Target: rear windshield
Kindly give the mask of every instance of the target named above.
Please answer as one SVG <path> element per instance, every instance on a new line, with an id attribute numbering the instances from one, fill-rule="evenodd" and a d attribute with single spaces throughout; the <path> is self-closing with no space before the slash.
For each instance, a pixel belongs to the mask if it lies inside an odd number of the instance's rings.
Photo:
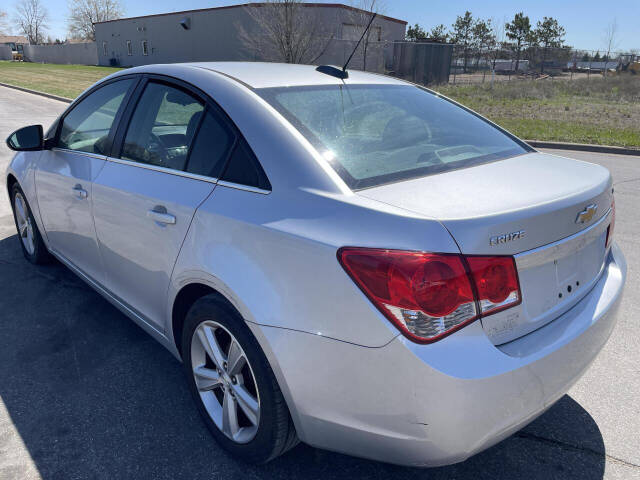
<path id="1" fill-rule="evenodd" d="M 311 142 L 342 178 L 350 188 L 355 190 L 471 166 L 519 155 L 531 151 L 526 145 L 473 113 L 429 91 L 410 85 L 333 85 L 329 86 L 281 87 L 256 90 L 260 95 L 273 106 Z"/>

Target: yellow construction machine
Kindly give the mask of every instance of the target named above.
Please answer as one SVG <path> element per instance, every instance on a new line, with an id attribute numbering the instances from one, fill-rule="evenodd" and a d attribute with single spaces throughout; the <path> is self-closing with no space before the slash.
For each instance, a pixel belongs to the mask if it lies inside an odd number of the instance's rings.
<path id="1" fill-rule="evenodd" d="M 633 54 L 625 54 L 619 56 L 619 62 L 616 71 L 618 74 L 626 72 L 632 74 L 640 74 L 640 56 Z"/>

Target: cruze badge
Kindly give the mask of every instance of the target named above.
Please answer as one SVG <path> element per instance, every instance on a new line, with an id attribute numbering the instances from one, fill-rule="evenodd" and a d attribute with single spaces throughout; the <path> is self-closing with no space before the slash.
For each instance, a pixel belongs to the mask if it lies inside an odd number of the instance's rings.
<path id="1" fill-rule="evenodd" d="M 524 238 L 525 234 L 525 230 L 522 230 L 514 232 L 490 237 L 490 245 L 493 246 L 517 240 Z"/>
<path id="2" fill-rule="evenodd" d="M 592 204 L 587 206 L 584 210 L 578 213 L 575 223 L 582 224 L 590 222 L 593 218 L 597 210 L 597 204 Z"/>

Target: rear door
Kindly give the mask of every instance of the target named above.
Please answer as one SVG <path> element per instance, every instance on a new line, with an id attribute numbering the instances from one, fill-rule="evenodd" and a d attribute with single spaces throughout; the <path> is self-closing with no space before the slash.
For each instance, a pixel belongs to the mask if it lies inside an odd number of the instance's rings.
<path id="1" fill-rule="evenodd" d="M 141 87 L 137 104 L 131 105 L 119 130 L 115 148 L 121 153 L 110 157 L 94 183 L 94 217 L 98 241 L 106 272 L 105 286 L 156 328 L 160 329 L 164 313 L 166 293 L 174 264 L 196 209 L 213 192 L 217 180 L 235 140 L 235 135 L 212 105 L 208 105 L 204 97 L 184 84 L 168 82 L 158 78 L 148 78 Z"/>
<path id="2" fill-rule="evenodd" d="M 65 114 L 61 121 L 55 147 L 42 152 L 35 176 L 39 208 L 45 231 L 52 249 L 64 257 L 92 279 L 101 281 L 103 273 L 98 250 L 92 216 L 92 183 L 104 165 L 110 148 L 119 113 L 138 79 L 130 77 L 111 82 L 90 93 Z"/>

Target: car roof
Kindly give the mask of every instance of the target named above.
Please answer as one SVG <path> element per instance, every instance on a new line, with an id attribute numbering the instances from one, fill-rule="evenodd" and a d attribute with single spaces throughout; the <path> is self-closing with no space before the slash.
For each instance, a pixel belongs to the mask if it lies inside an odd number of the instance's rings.
<path id="1" fill-rule="evenodd" d="M 171 64 L 177 66 L 200 68 L 222 74 L 232 78 L 254 89 L 277 87 L 353 84 L 399 84 L 406 85 L 406 82 L 387 76 L 354 70 L 348 70 L 349 78 L 344 80 L 317 71 L 315 66 L 309 65 L 257 62 L 199 62 L 193 63 Z M 157 72 L 161 65 L 148 65 L 130 70 L 140 72 L 148 69 Z"/>

